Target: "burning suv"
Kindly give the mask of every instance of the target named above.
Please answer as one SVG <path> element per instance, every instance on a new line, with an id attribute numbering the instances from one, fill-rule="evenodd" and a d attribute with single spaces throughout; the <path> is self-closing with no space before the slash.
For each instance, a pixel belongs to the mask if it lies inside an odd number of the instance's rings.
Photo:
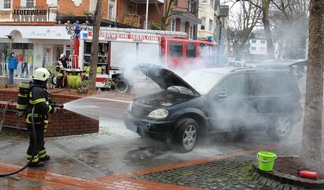
<path id="1" fill-rule="evenodd" d="M 293 126 L 302 119 L 303 109 L 300 102 L 301 95 L 298 87 L 295 81 L 287 70 L 281 69 L 249 68 L 231 68 L 227 67 L 217 68 L 210 68 L 192 71 L 183 78 L 169 70 L 158 66 L 148 64 L 137 66 L 137 68 L 156 83 L 160 86 L 161 91 L 156 92 L 136 98 L 130 102 L 126 113 L 124 121 L 126 128 L 135 132 L 142 136 L 146 136 L 158 141 L 164 141 L 170 139 L 177 144 L 181 152 L 188 152 L 194 149 L 197 142 L 197 137 L 208 133 L 217 132 L 227 133 L 244 132 L 255 130 L 264 130 L 272 139 L 279 140 L 285 139 L 291 134 Z"/>

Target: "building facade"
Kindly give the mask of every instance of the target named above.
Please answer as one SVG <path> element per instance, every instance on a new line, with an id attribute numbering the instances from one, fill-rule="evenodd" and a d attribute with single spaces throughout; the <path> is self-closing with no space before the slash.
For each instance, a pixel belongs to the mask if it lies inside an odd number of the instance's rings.
<path id="1" fill-rule="evenodd" d="M 0 3 L 0 55 L 1 63 L 6 61 L 6 56 L 12 52 L 18 55 L 31 55 L 30 64 L 33 70 L 38 67 L 51 66 L 55 65 L 60 54 L 64 52 L 68 56 L 73 54 L 73 45 L 72 38 L 76 22 L 82 26 L 91 26 L 94 20 L 93 16 L 97 5 L 97 0 L 2 0 Z M 161 25 L 163 22 L 162 17 L 165 16 L 167 9 L 172 8 L 165 22 L 166 30 L 186 32 L 190 38 L 197 38 L 198 24 L 202 23 L 198 16 L 198 12 L 199 0 L 190 0 L 188 1 L 178 0 L 102 0 L 101 26 L 108 27 L 127 28 L 150 29 L 156 24 Z"/>

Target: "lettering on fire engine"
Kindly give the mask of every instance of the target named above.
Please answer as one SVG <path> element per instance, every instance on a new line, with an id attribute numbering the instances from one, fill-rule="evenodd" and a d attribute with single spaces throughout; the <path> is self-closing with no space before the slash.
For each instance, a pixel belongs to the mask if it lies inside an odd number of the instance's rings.
<path id="1" fill-rule="evenodd" d="M 159 41 L 159 37 L 157 36 L 147 35 L 135 34 L 119 33 L 105 32 L 103 31 L 99 33 L 99 36 L 106 39 L 124 39 L 138 41 L 145 41 L 143 40 L 150 41 Z M 90 32 L 88 32 L 88 36 L 91 37 L 92 35 L 92 33 Z"/>

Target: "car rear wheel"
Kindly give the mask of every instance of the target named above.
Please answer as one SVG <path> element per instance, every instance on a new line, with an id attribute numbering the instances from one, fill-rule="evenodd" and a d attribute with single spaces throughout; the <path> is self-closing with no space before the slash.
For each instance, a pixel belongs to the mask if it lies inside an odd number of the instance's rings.
<path id="1" fill-rule="evenodd" d="M 176 125 L 177 133 L 176 131 L 175 139 L 178 145 L 179 150 L 182 152 L 188 152 L 192 151 L 195 146 L 197 142 L 197 135 L 199 126 L 195 120 L 189 118 L 185 118 L 180 120 L 179 120 Z"/>
<path id="2" fill-rule="evenodd" d="M 272 139 L 277 140 L 283 140 L 287 139 L 290 135 L 292 131 L 292 126 L 288 117 L 284 115 L 283 115 L 276 117 L 274 125 L 267 130 L 268 134 Z"/>

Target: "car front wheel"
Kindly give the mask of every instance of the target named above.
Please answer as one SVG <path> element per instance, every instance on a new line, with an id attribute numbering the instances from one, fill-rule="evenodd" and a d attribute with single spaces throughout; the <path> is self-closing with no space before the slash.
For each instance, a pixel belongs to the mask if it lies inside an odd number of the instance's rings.
<path id="1" fill-rule="evenodd" d="M 177 131 L 175 135 L 175 139 L 181 152 L 188 152 L 192 151 L 195 146 L 197 142 L 197 134 L 199 126 L 195 120 L 189 118 L 186 118 L 179 120 L 176 125 L 176 127 Z"/>
<path id="2" fill-rule="evenodd" d="M 283 140 L 287 139 L 290 135 L 292 131 L 292 126 L 288 117 L 284 115 L 282 115 L 277 117 L 273 126 L 268 129 L 268 134 L 272 139 L 277 140 Z"/>

